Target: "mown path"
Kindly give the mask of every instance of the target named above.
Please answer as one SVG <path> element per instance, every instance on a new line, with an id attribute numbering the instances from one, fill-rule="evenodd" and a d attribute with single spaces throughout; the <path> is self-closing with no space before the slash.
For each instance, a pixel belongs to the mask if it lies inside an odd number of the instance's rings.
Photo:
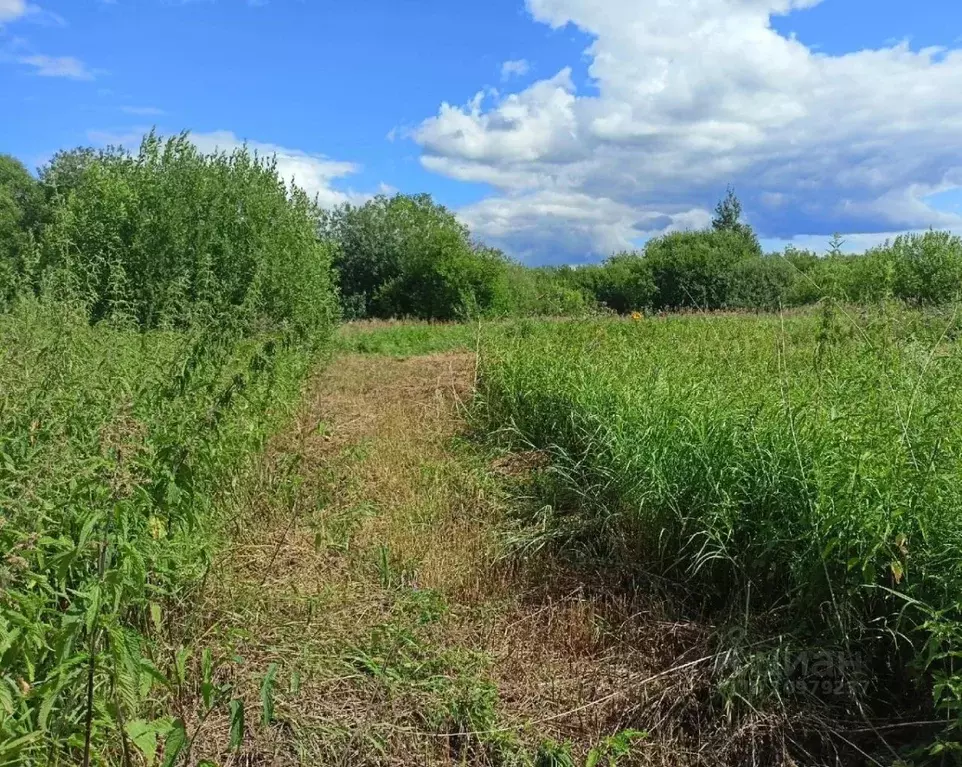
<path id="1" fill-rule="evenodd" d="M 693 670 L 645 681 L 704 654 L 702 629 L 665 618 L 670 611 L 650 594 L 614 595 L 546 558 L 526 562 L 502 556 L 512 501 L 504 487 L 517 487 L 526 462 L 495 461 L 465 440 L 461 406 L 471 395 L 475 373 L 474 355 L 454 353 L 406 358 L 354 355 L 339 356 L 310 384 L 294 423 L 272 443 L 241 502 L 230 545 L 210 570 L 195 646 L 213 646 L 220 665 L 216 677 L 244 701 L 247 726 L 242 748 L 231 750 L 228 715 L 220 710 L 203 724 L 190 752 L 192 764 L 208 759 L 219 765 L 582 764 L 593 747 L 603 763 L 632 744 L 617 764 L 714 764 L 722 750 L 739 744 L 699 719 L 704 680 Z M 271 722 L 264 725 L 264 676 L 270 676 Z M 632 729 L 652 730 L 648 739 L 632 736 Z"/>

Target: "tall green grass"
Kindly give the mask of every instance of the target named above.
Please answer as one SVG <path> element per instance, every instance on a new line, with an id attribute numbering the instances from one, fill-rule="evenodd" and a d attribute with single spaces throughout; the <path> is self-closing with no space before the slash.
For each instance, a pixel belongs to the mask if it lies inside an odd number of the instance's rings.
<path id="1" fill-rule="evenodd" d="M 214 680 L 213 658 L 201 648 L 178 645 L 194 614 L 191 605 L 246 467 L 292 406 L 307 372 L 328 349 L 336 311 L 329 249 L 316 239 L 316 208 L 304 193 L 278 179 L 275 163 L 247 153 L 201 155 L 184 136 L 164 141 L 150 134 L 135 155 L 120 150 L 64 152 L 44 171 L 41 188 L 46 204 L 5 269 L 4 312 L 0 320 L 0 764 L 152 764 L 187 763 L 193 737 L 215 707 L 227 707 L 231 688 Z M 243 710 L 231 703 L 232 737 L 243 738 Z"/>
<path id="2" fill-rule="evenodd" d="M 478 324 L 406 322 L 353 322 L 341 326 L 335 335 L 335 345 L 338 350 L 349 353 L 370 354 L 379 354 L 391 356 L 407 356 L 455 351 L 470 351 L 476 347 L 479 328 Z"/>
<path id="3" fill-rule="evenodd" d="M 219 501 L 290 407 L 316 352 L 274 333 L 246 338 L 223 326 L 184 333 L 156 331 L 140 333 L 104 325 L 94 327 L 64 308 L 28 302 L 0 319 L 0 543 L 0 584 L 0 764 L 78 764 L 89 749 L 94 763 L 122 762 L 138 750 L 132 737 L 150 727 L 161 736 L 191 727 L 168 718 L 178 691 L 173 620 L 189 614 L 188 598 L 203 576 L 227 504 Z"/>
<path id="4" fill-rule="evenodd" d="M 588 549 L 619 570 L 652 572 L 683 584 L 712 615 L 763 616 L 767 633 L 865 655 L 868 676 L 894 696 L 930 695 L 958 736 L 961 681 L 952 660 L 962 649 L 962 359 L 956 315 L 922 315 L 898 309 L 856 316 L 827 307 L 820 313 L 784 317 L 671 317 L 655 320 L 521 324 L 513 331 L 489 335 L 483 346 L 477 414 L 486 426 L 509 436 L 514 443 L 549 451 L 555 475 L 573 502 L 554 508 L 541 533 Z"/>

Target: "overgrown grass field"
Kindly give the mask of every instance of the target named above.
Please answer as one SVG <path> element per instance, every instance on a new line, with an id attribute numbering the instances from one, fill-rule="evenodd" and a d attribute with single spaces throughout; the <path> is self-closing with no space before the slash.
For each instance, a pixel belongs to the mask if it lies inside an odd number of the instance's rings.
<path id="1" fill-rule="evenodd" d="M 531 271 L 476 243 L 454 215 L 425 196 L 382 198 L 328 212 L 278 175 L 277 162 L 243 150 L 202 154 L 185 135 L 165 140 L 151 132 L 137 151 L 81 149 L 57 154 L 36 179 L 14 160 L 0 161 L 0 417 L 0 766 L 253 764 L 350 763 L 521 765 L 747 763 L 848 763 L 836 745 L 814 756 L 786 734 L 870 735 L 872 755 L 846 740 L 869 763 L 945 763 L 962 750 L 962 348 L 959 311 L 962 240 L 942 232 L 908 236 L 859 257 L 765 256 L 731 193 L 713 230 L 669 234 L 597 267 Z M 342 356 L 326 377 L 315 375 L 333 347 Z M 793 306 L 792 314 L 708 314 Z M 704 311 L 645 319 L 638 311 Z"/>
<path id="2" fill-rule="evenodd" d="M 214 678 L 214 660 L 207 645 L 184 645 L 183 636 L 196 614 L 190 604 L 205 576 L 252 459 L 292 410 L 306 375 L 325 355 L 337 312 L 328 251 L 315 237 L 315 208 L 303 193 L 285 186 L 272 163 L 247 153 L 202 155 L 182 136 L 165 142 L 151 134 L 136 154 L 115 150 L 57 155 L 36 192 L 44 201 L 36 227 L 18 240 L 18 257 L 3 261 L 3 306 L 0 323 L 0 765 L 185 763 L 200 728 L 215 709 L 230 709 L 234 739 L 242 740 L 245 720 L 228 684 Z M 202 703 L 188 705 L 196 689 Z"/>
<path id="3" fill-rule="evenodd" d="M 176 645 L 192 591 L 202 579 L 220 525 L 230 508 L 222 493 L 241 477 L 249 455 L 256 453 L 292 405 L 313 356 L 271 335 L 241 339 L 226 331 L 140 333 L 106 326 L 92 327 L 69 311 L 35 303 L 0 318 L 0 503 L 3 508 L 0 545 L 7 554 L 0 564 L 0 651 L 4 659 L 0 691 L 0 764 L 79 762 L 90 743 L 97 763 L 115 748 L 119 760 L 124 742 L 133 751 L 153 754 L 158 738 L 169 738 L 168 752 L 190 736 L 190 725 L 174 717 L 179 686 L 200 672 L 200 651 Z"/>
<path id="4" fill-rule="evenodd" d="M 551 459 L 549 504 L 531 524 L 529 546 L 557 545 L 572 555 L 603 561 L 616 573 L 667 577 L 695 610 L 741 630 L 738 641 L 725 649 L 739 659 L 723 673 L 735 701 L 780 700 L 793 669 L 785 661 L 804 648 L 828 648 L 861 661 L 845 671 L 848 714 L 859 718 L 874 703 L 909 717 L 917 701 L 926 710 L 932 702 L 944 725 L 935 752 L 958 740 L 961 681 L 954 660 L 962 649 L 962 358 L 956 314 L 920 314 L 900 309 L 866 312 L 827 307 L 820 312 L 788 317 L 670 317 L 637 321 L 522 322 L 510 330 L 487 335 L 483 344 L 475 415 L 483 429 L 500 434 L 512 447 L 545 451 Z"/>

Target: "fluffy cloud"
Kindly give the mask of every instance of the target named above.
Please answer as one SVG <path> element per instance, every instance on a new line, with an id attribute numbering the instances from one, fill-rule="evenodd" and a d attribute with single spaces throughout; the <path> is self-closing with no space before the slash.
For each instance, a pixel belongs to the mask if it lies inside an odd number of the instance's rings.
<path id="1" fill-rule="evenodd" d="M 27 10 L 27 3 L 23 0 L 0 0 L 0 23 L 14 20 L 26 14 Z"/>
<path id="2" fill-rule="evenodd" d="M 0 25 L 17 20 L 27 20 L 35 24 L 46 26 L 66 26 L 67 22 L 63 17 L 56 13 L 26 2 L 26 0 L 0 0 Z"/>
<path id="3" fill-rule="evenodd" d="M 659 232 L 703 227 L 710 223 L 711 215 L 701 209 L 672 206 L 662 209 L 651 208 L 644 210 L 611 199 L 574 192 L 540 190 L 529 194 L 503 197 L 495 196 L 461 209 L 459 215 L 477 236 L 486 241 L 509 244 L 513 254 L 525 261 L 553 260 L 554 256 L 563 256 L 568 262 L 590 254 L 609 253 L 632 249 L 639 239 Z M 546 243 L 555 243 L 559 251 L 549 252 L 545 250 Z"/>
<path id="4" fill-rule="evenodd" d="M 533 19 L 555 28 L 574 25 L 594 38 L 586 52 L 596 93 L 579 94 L 567 68 L 518 92 L 500 96 L 480 93 L 464 106 L 445 104 L 414 131 L 425 167 L 454 178 L 492 184 L 500 193 L 462 212 L 464 217 L 516 253 L 582 255 L 586 242 L 595 254 L 686 222 L 702 221 L 727 183 L 735 183 L 751 220 L 764 236 L 787 238 L 800 233 L 819 235 L 838 230 L 869 233 L 912 228 L 960 226 L 962 218 L 934 210 L 925 198 L 962 184 L 962 49 L 912 50 L 906 44 L 839 55 L 818 55 L 797 40 L 780 35 L 771 25 L 772 16 L 813 6 L 820 0 L 686 0 L 674 3 L 627 0 L 527 0 Z"/>
<path id="5" fill-rule="evenodd" d="M 528 73 L 530 68 L 528 60 L 523 59 L 509 60 L 504 62 L 501 67 L 501 77 L 502 81 L 506 81 L 514 77 L 522 77 Z"/>

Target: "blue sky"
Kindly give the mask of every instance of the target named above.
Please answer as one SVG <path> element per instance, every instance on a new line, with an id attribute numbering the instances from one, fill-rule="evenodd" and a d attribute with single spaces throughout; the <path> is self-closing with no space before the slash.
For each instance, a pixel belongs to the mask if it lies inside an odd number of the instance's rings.
<path id="1" fill-rule="evenodd" d="M 898 232 L 933 227 L 962 229 L 962 4 L 946 0 L 731 0 L 491 0 L 480 4 L 444 0 L 359 0 L 353 3 L 298 0 L 0 0 L 0 98 L 9 110 L 0 133 L 0 148 L 36 168 L 59 148 L 104 143 L 135 144 L 139 134 L 155 125 L 164 133 L 190 129 L 202 148 L 229 147 L 241 141 L 278 155 L 281 169 L 327 204 L 361 200 L 380 191 L 429 192 L 464 218 L 477 236 L 533 264 L 590 261 L 665 231 L 703 225 L 727 183 L 735 183 L 749 219 L 772 248 L 791 242 L 822 248 L 832 231 L 842 232 L 854 250 Z"/>

